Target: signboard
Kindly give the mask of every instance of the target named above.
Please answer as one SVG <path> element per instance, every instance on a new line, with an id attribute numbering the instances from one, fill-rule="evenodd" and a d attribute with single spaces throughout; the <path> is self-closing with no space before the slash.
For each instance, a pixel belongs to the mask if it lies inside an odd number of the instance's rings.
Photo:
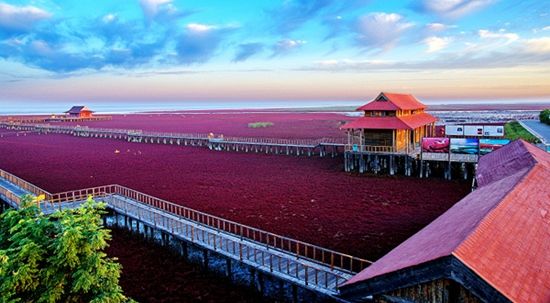
<path id="1" fill-rule="evenodd" d="M 487 126 L 483 126 L 483 136 L 488 137 L 503 137 L 504 135 L 504 126 L 500 125 L 485 125 Z"/>
<path id="2" fill-rule="evenodd" d="M 456 136 L 463 136 L 464 134 L 464 127 L 461 125 L 445 125 L 445 135 Z"/>
<path id="3" fill-rule="evenodd" d="M 484 127 L 480 125 L 465 125 L 464 128 L 464 136 L 483 136 L 484 134 Z"/>
<path id="4" fill-rule="evenodd" d="M 424 137 L 426 138 L 422 138 L 422 152 L 429 153 L 447 153 L 449 152 L 450 142 L 449 138 L 440 138 L 434 137 L 432 138 L 428 137 Z"/>
<path id="5" fill-rule="evenodd" d="M 468 154 L 477 155 L 479 151 L 479 140 L 476 138 L 451 138 L 451 140 L 450 149 L 451 153 L 460 154 Z"/>
<path id="6" fill-rule="evenodd" d="M 511 142 L 507 139 L 480 139 L 479 142 L 479 151 L 481 155 L 484 155 L 489 153 Z"/>
<path id="7" fill-rule="evenodd" d="M 421 154 L 422 160 L 437 161 L 449 161 L 449 154 L 447 153 L 428 153 L 424 152 Z"/>

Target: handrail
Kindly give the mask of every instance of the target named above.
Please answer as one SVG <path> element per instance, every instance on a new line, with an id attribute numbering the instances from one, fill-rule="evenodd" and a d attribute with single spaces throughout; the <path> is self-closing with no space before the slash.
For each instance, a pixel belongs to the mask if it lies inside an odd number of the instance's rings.
<path id="1" fill-rule="evenodd" d="M 115 185 L 117 194 L 177 215 L 196 222 L 201 223 L 221 231 L 249 239 L 266 245 L 269 247 L 293 253 L 299 258 L 303 258 L 329 265 L 351 273 L 356 273 L 372 263 L 371 261 L 359 258 L 294 239 L 269 232 L 215 216 L 173 203 L 129 188 L 119 185 Z"/>
<path id="2" fill-rule="evenodd" d="M 101 197 L 112 195 L 119 195 L 190 220 L 212 228 L 220 232 L 228 233 L 260 243 L 270 249 L 276 249 L 292 253 L 298 258 L 303 258 L 351 273 L 358 272 L 372 263 L 371 261 L 356 257 L 312 244 L 269 232 L 196 210 L 134 190 L 124 186 L 115 184 L 62 192 L 52 194 L 26 181 L 0 169 L 0 176 L 20 187 L 36 195 L 44 194 L 46 198 L 42 203 L 47 203 L 53 207 L 61 208 L 63 203 L 81 201 L 85 200 L 88 196 Z"/>
<path id="3" fill-rule="evenodd" d="M 0 178 L 2 178 L 12 183 L 21 188 L 38 196 L 39 195 L 44 195 L 47 197 L 52 194 L 47 191 L 27 181 L 8 172 L 4 170 L 0 169 Z"/>
<path id="4" fill-rule="evenodd" d="M 277 145 L 306 146 L 316 147 L 321 144 L 345 144 L 345 139 L 326 138 L 314 139 L 291 139 L 277 138 L 255 137 L 242 137 L 232 136 L 210 137 L 209 134 L 193 133 L 184 133 L 162 132 L 146 131 L 134 129 L 120 129 L 98 128 L 92 128 L 80 126 L 51 125 L 49 124 L 28 124 L 13 122 L 0 122 L 0 127 L 9 127 L 32 128 L 43 131 L 62 131 L 71 132 L 76 131 L 94 133 L 110 133 L 120 135 L 147 137 L 154 137 L 170 139 L 185 139 L 204 140 L 208 139 L 212 142 L 227 143 L 249 143 L 254 144 Z"/>
<path id="5" fill-rule="evenodd" d="M 369 145 L 349 144 L 345 144 L 345 151 L 347 152 L 351 151 L 352 152 L 361 152 L 384 153 L 392 153 L 409 154 L 419 148 L 416 146 L 412 146 L 408 148 L 403 148 L 397 149 L 392 146 L 385 146 Z"/>

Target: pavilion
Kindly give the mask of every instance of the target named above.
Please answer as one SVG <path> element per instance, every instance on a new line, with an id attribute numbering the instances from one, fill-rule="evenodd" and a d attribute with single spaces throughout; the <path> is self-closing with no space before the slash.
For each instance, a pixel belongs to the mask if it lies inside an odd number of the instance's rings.
<path id="1" fill-rule="evenodd" d="M 400 94 L 394 93 L 382 92 L 374 99 L 356 110 L 365 112 L 362 117 L 343 125 L 341 129 L 347 130 L 348 140 L 345 150 L 354 152 L 365 153 L 409 154 L 414 150 L 419 148 L 422 137 L 427 136 L 433 136 L 436 118 L 425 112 L 426 106 L 419 101 L 413 96 L 409 94 Z"/>
<path id="2" fill-rule="evenodd" d="M 70 117 L 75 118 L 91 118 L 94 112 L 87 107 L 85 106 L 73 106 L 72 108 L 65 112 L 66 115 Z"/>

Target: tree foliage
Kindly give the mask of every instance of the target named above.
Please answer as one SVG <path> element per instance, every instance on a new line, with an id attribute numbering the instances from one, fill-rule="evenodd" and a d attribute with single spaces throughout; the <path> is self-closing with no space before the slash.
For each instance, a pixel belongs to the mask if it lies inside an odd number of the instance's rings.
<path id="1" fill-rule="evenodd" d="M 110 231 L 102 227 L 101 216 L 105 208 L 104 203 L 97 203 L 90 198 L 79 208 L 62 210 L 49 215 L 43 214 L 33 201 L 32 196 L 25 196 L 19 210 L 10 209 L 0 215 L 0 302 L 98 302 L 113 303 L 130 301 L 124 295 L 118 283 L 120 277 L 121 267 L 114 258 L 108 258 L 104 251 L 110 239 Z"/>
<path id="2" fill-rule="evenodd" d="M 549 124 L 550 126 L 550 109 L 546 109 L 542 111 L 541 111 L 539 115 L 539 118 L 542 123 Z"/>

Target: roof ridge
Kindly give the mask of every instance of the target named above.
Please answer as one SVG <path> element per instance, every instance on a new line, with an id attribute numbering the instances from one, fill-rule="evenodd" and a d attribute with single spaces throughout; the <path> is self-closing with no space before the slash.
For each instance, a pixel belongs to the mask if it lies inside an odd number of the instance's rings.
<path id="1" fill-rule="evenodd" d="M 535 165 L 539 164 L 550 169 L 550 153 L 548 153 L 542 150 L 526 141 L 522 139 L 518 139 L 522 145 L 523 145 L 527 152 L 528 152 L 535 163 Z"/>

